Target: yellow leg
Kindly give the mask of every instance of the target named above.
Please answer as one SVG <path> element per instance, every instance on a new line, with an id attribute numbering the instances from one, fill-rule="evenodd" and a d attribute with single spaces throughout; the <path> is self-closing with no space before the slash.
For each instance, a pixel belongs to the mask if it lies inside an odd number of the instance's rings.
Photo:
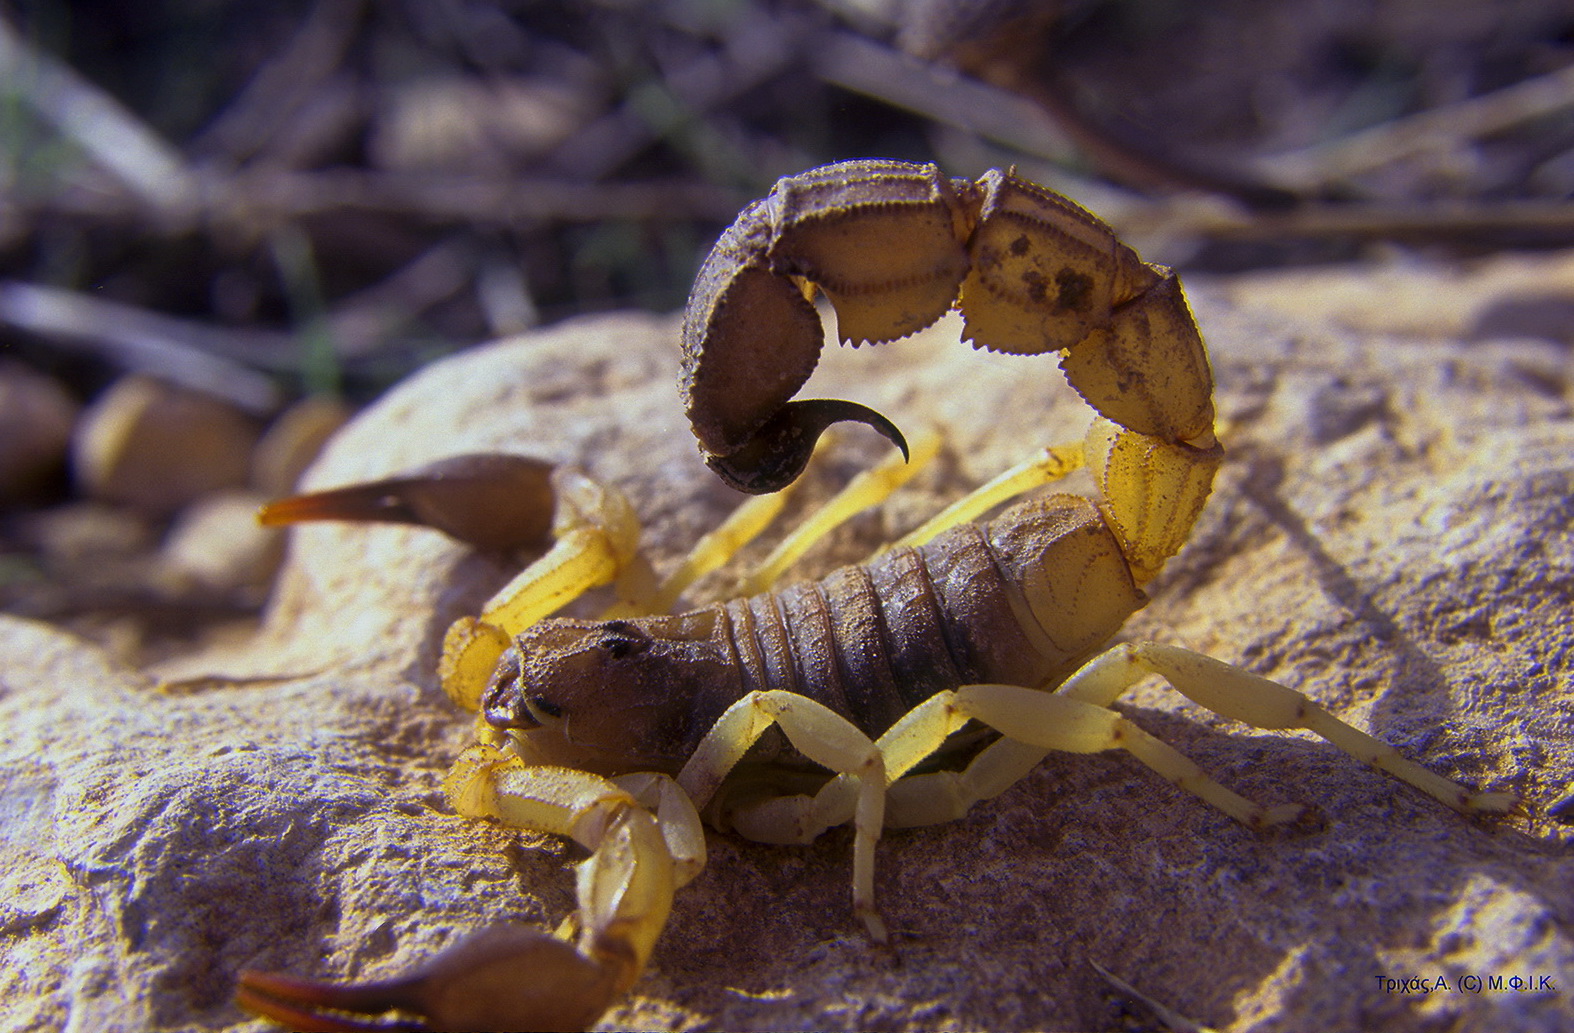
<path id="1" fill-rule="evenodd" d="M 976 803 L 994 798 L 1029 774 L 1046 756 L 1048 749 L 1008 738 L 1001 738 L 984 749 L 961 771 L 940 771 L 902 777 L 888 787 L 885 822 L 886 828 L 901 828 L 944 823 L 960 819 Z"/>
<path id="2" fill-rule="evenodd" d="M 1513 794 L 1475 792 L 1444 778 L 1401 756 L 1393 747 L 1341 721 L 1313 701 L 1284 686 L 1191 650 L 1152 643 L 1121 644 L 1094 658 L 1067 679 L 1055 695 L 1106 707 L 1141 677 L 1157 673 L 1188 698 L 1218 714 L 1265 729 L 1302 728 L 1311 730 L 1353 757 L 1385 771 L 1462 813 L 1507 813 L 1518 804 Z"/>
<path id="3" fill-rule="evenodd" d="M 1072 445 L 1047 447 L 961 498 L 883 551 L 890 548 L 920 546 L 951 527 L 974 521 L 982 514 L 1000 503 L 1034 488 L 1058 480 L 1084 465 L 1084 451 L 1081 442 Z"/>
<path id="4" fill-rule="evenodd" d="M 1404 758 L 1393 747 L 1355 729 L 1295 691 L 1188 649 L 1154 644 L 1121 644 L 1094 658 L 1053 693 L 1000 685 L 975 685 L 931 698 L 898 721 L 877 743 L 886 760 L 888 778 L 899 780 L 890 789 L 887 825 L 923 824 L 956 818 L 975 802 L 997 794 L 1028 772 L 1047 748 L 1081 753 L 1121 747 L 1165 777 L 1248 826 L 1259 827 L 1292 819 L 1303 809 L 1296 805 L 1265 809 L 1238 796 L 1203 773 L 1193 762 L 1106 707 L 1124 691 L 1147 674 L 1158 674 L 1191 699 L 1221 715 L 1264 728 L 1308 728 L 1352 756 L 1381 769 L 1463 813 L 1505 813 L 1518 804 L 1513 794 L 1473 792 Z M 1009 737 L 981 752 L 965 770 L 901 777 L 971 718 L 989 725 Z"/>
<path id="5" fill-rule="evenodd" d="M 513 637 L 593 588 L 615 582 L 621 598 L 647 597 L 655 590 L 649 564 L 638 551 L 639 525 L 631 504 L 622 493 L 570 468 L 559 468 L 551 475 L 557 501 L 553 525 L 556 542 L 547 553 L 518 574 L 486 604 L 478 618 L 461 618 L 448 629 L 439 666 L 439 678 L 446 693 L 461 707 L 474 711 L 499 658 Z"/>
<path id="6" fill-rule="evenodd" d="M 978 720 L 1008 737 L 984 751 L 963 772 L 918 776 L 902 780 L 909 785 L 893 793 L 900 801 L 897 819 L 903 824 L 926 824 L 958 817 L 974 802 L 998 794 L 1025 775 L 1048 750 L 1083 753 L 1122 748 L 1153 770 L 1250 827 L 1263 827 L 1294 819 L 1303 810 L 1298 804 L 1269 809 L 1248 801 L 1211 779 L 1188 758 L 1115 712 L 1084 700 L 1017 686 L 980 684 L 936 694 L 902 717 L 877 743 L 885 758 L 888 777 L 896 779 L 940 747 L 947 737 L 971 720 Z M 925 790 L 937 793 L 926 801 Z"/>
<path id="7" fill-rule="evenodd" d="M 913 439 L 908 459 L 896 453 L 853 478 L 845 487 L 782 540 L 747 578 L 739 594 L 746 596 L 757 595 L 769 589 L 783 572 L 817 542 L 854 515 L 881 502 L 937 456 L 941 445 L 941 435 L 931 428 Z"/>
<path id="8" fill-rule="evenodd" d="M 669 612 L 682 594 L 694 581 L 725 564 L 745 545 L 756 537 L 781 511 L 800 481 L 795 481 L 779 492 L 752 497 L 738 506 L 723 523 L 698 541 L 685 559 L 643 606 L 620 601 L 602 614 L 605 619 Z"/>
<path id="9" fill-rule="evenodd" d="M 686 558 L 649 599 L 632 605 L 621 601 L 602 614 L 605 619 L 669 612 L 681 595 L 694 581 L 725 564 L 772 522 L 804 479 L 799 478 L 777 492 L 756 496 L 739 505 L 722 524 L 697 542 Z M 938 452 L 940 437 L 933 433 L 918 440 L 911 463 L 904 463 L 899 455 L 888 459 L 872 470 L 858 476 L 805 524 L 789 534 L 750 577 L 744 595 L 762 591 L 807 548 L 858 510 L 877 504 Z M 815 459 L 834 446 L 834 435 L 827 435 L 815 446 Z"/>
<path id="10" fill-rule="evenodd" d="M 723 713 L 677 776 L 677 782 L 702 810 L 735 765 L 769 727 L 778 725 L 796 749 L 812 761 L 840 774 L 836 791 L 826 797 L 826 811 L 820 828 L 845 820 L 834 797 L 842 786 L 856 786 L 853 906 L 875 941 L 884 943 L 888 935 L 874 903 L 874 848 L 882 829 L 886 775 L 881 753 L 872 741 L 846 719 L 813 700 L 780 689 L 752 692 Z M 798 821 L 802 814 L 780 816 Z"/>

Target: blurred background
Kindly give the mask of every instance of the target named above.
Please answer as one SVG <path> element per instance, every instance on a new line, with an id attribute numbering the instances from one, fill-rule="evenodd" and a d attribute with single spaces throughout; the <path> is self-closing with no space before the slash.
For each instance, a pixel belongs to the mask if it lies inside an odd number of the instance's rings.
<path id="1" fill-rule="evenodd" d="M 1147 258 L 1197 272 L 1368 260 L 1397 248 L 1459 262 L 1494 250 L 1568 247 L 1574 231 L 1574 9 L 1567 0 L 748 0 L 232 0 L 22 0 L 0 4 L 0 610 L 64 623 L 134 662 L 158 658 L 204 628 L 245 621 L 259 609 L 278 558 L 278 540 L 253 526 L 257 501 L 287 492 L 320 443 L 356 408 L 420 365 L 469 345 L 576 315 L 628 307 L 677 310 L 709 245 L 740 208 L 783 175 L 849 156 L 934 161 L 958 177 L 1009 164 L 1102 215 Z"/>

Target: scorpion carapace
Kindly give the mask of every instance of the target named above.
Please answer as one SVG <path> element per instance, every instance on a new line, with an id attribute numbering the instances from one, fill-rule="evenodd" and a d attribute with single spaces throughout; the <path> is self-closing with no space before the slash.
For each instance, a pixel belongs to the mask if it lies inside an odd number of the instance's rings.
<path id="1" fill-rule="evenodd" d="M 837 824 L 853 823 L 853 909 L 876 941 L 888 935 L 875 903 L 874 850 L 882 829 L 952 820 L 1023 778 L 1049 751 L 1124 750 L 1164 778 L 1254 829 L 1295 819 L 1300 805 L 1260 806 L 1233 793 L 1109 706 L 1136 681 L 1156 673 L 1197 704 L 1260 728 L 1304 728 L 1464 813 L 1503 813 L 1516 805 L 1512 794 L 1473 792 L 1408 760 L 1291 689 L 1183 648 L 1146 642 L 1104 646 L 1146 598 L 1141 589 L 1187 539 L 1223 454 L 1213 435 L 1212 380 L 1202 342 L 1171 271 L 1144 264 L 1091 214 L 1011 173 L 990 172 L 976 182 L 946 179 L 933 167 L 864 160 L 792 176 L 741 215 L 705 262 L 684 323 L 685 388 L 690 416 L 710 466 L 749 491 L 785 488 L 747 501 L 660 584 L 639 552 L 634 509 L 618 491 L 565 467 L 552 473 L 555 544 L 482 610 L 450 627 L 439 674 L 448 695 L 476 715 L 475 740 L 445 782 L 456 811 L 573 838 L 591 852 L 577 870 L 577 913 L 555 936 L 529 930 L 481 934 L 401 980 L 343 987 L 253 972 L 241 974 L 241 1003 L 301 1029 L 577 1028 L 591 1022 L 638 978 L 664 925 L 676 891 L 705 864 L 701 818 L 761 842 L 804 843 Z M 1046 448 L 953 505 L 871 562 L 777 589 L 777 576 L 819 535 L 892 491 L 940 446 L 936 433 L 914 437 L 911 465 L 889 458 L 855 479 L 747 577 L 744 597 L 666 616 L 689 583 L 727 560 L 774 517 L 825 423 L 853 418 L 902 440 L 884 418 L 852 402 L 791 400 L 814 366 L 822 339 L 810 292 L 829 295 L 845 339 L 882 342 L 917 331 L 956 304 L 980 346 L 1028 354 L 1062 350 L 1063 371 L 1099 414 L 1082 442 Z M 1020 502 L 982 523 L 987 510 L 1086 464 L 1098 497 L 1053 494 Z M 548 617 L 588 589 L 613 583 L 618 599 L 600 621 Z M 322 500 L 286 504 L 279 512 L 352 517 L 354 506 Z"/>

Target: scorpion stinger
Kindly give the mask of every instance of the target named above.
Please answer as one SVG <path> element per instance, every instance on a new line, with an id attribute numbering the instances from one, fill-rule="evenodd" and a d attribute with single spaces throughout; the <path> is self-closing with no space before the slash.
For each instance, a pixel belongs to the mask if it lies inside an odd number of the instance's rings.
<path id="1" fill-rule="evenodd" d="M 731 487 L 750 494 L 762 494 L 780 491 L 802 474 L 822 433 L 835 422 L 858 422 L 870 426 L 895 445 L 906 460 L 911 455 L 904 435 L 888 418 L 866 406 L 846 400 L 817 399 L 786 403 L 758 428 L 743 446 L 730 454 L 706 456 L 706 464 Z"/>

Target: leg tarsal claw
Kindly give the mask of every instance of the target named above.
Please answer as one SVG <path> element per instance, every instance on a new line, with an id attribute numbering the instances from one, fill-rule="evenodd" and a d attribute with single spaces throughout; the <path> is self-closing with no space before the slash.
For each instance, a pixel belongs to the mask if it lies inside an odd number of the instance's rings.
<path id="1" fill-rule="evenodd" d="M 522 927 L 504 927 L 483 931 L 446 950 L 406 977 L 360 984 L 336 985 L 263 972 L 241 972 L 237 1002 L 244 1008 L 297 1030 L 329 1033 L 461 1030 L 582 1030 L 594 1021 L 619 991 L 616 970 L 580 953 L 571 945 L 538 930 Z"/>

